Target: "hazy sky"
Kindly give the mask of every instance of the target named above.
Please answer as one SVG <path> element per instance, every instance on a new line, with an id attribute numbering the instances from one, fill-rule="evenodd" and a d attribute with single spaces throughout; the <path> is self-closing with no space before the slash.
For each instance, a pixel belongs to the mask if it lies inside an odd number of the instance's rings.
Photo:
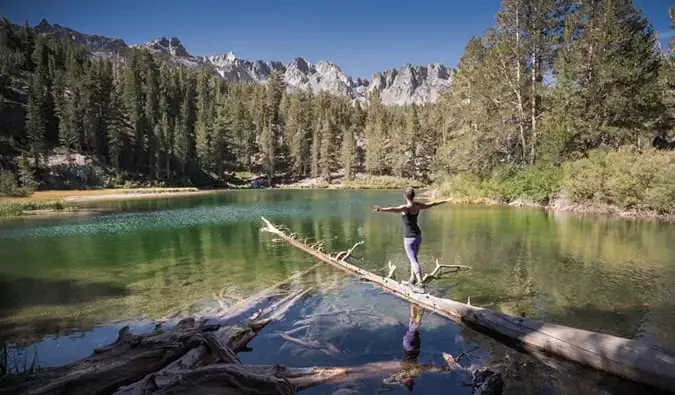
<path id="1" fill-rule="evenodd" d="M 323 0 L 249 0 L 166 0 L 162 1 L 130 0 L 99 1 L 94 0 L 0 0 L 0 15 L 19 25 L 26 19 L 33 26 L 43 18 L 79 31 L 124 39 L 129 44 L 142 43 L 161 36 L 178 37 L 192 55 L 211 55 L 232 50 L 240 58 L 288 61 L 299 55 L 313 62 L 323 59 L 336 63 L 351 76 L 370 78 L 373 72 L 400 67 L 406 63 L 425 64 L 438 62 L 453 66 L 457 63 L 468 40 L 473 36 L 482 34 L 493 22 L 500 0 L 444 0 L 408 1 L 352 0 L 333 1 Z M 667 8 L 674 0 L 633 0 L 649 18 L 665 43 L 670 34 Z"/>

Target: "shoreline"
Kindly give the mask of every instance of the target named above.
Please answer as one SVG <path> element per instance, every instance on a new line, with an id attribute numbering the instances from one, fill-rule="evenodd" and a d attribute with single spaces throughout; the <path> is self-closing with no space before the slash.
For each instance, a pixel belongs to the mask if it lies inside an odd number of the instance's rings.
<path id="1" fill-rule="evenodd" d="M 0 213 L 0 218 L 39 218 L 55 216 L 83 216 L 106 212 L 106 210 L 72 206 L 67 204 L 144 199 L 163 197 L 201 196 L 226 191 L 244 189 L 251 190 L 257 188 L 233 188 L 211 189 L 183 188 L 139 188 L 135 189 L 66 190 L 39 191 L 30 197 L 16 198 L 0 198 L 0 205 L 16 205 L 18 211 L 6 214 Z M 507 203 L 484 197 L 478 198 L 451 198 L 450 203 L 454 205 L 505 206 L 541 209 L 547 212 L 557 214 L 569 214 L 582 217 L 587 216 L 635 220 L 658 221 L 666 223 L 675 223 L 675 214 L 661 214 L 654 212 L 622 209 L 616 206 L 604 205 L 595 205 L 591 203 L 575 203 L 562 200 L 555 200 L 546 205 L 526 201 L 519 199 Z M 259 190 L 305 190 L 309 189 L 354 190 L 392 190 L 400 188 L 374 185 L 351 185 L 339 184 L 307 186 L 295 184 L 278 185 L 272 188 L 263 188 Z M 431 200 L 441 198 L 439 190 L 430 186 L 421 188 L 420 198 Z M 30 208 L 33 204 L 38 206 L 43 205 L 63 205 L 63 208 L 48 208 L 44 207 Z"/>
<path id="2" fill-rule="evenodd" d="M 553 201 L 546 205 L 517 199 L 511 202 L 503 202 L 489 198 L 482 197 L 478 198 L 467 199 L 451 198 L 450 204 L 457 205 L 489 206 L 502 207 L 508 206 L 516 208 L 527 208 L 544 210 L 549 213 L 572 215 L 578 217 L 612 218 L 619 219 L 649 221 L 657 221 L 665 223 L 675 223 L 675 214 L 662 214 L 650 211 L 631 210 L 623 209 L 617 206 L 607 205 L 601 205 L 590 203 L 577 203 L 562 201 Z M 435 199 L 440 198 L 437 190 L 433 189 L 420 196 L 426 199 Z"/>
<path id="3" fill-rule="evenodd" d="M 219 189 L 215 189 L 213 190 L 178 191 L 156 192 L 133 192 L 111 193 L 88 195 L 72 195 L 64 198 L 64 202 L 81 202 L 104 201 L 111 201 L 128 200 L 146 198 L 154 198 L 164 196 L 173 196 L 204 195 L 214 193 L 221 190 Z"/>

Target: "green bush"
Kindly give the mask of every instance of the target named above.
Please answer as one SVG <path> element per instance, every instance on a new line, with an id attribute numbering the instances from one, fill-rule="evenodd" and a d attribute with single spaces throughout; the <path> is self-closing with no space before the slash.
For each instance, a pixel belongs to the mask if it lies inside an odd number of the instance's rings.
<path id="1" fill-rule="evenodd" d="M 423 188 L 425 185 L 421 182 L 413 180 L 391 176 L 381 176 L 363 175 L 365 176 L 360 176 L 352 180 L 346 180 L 342 183 L 345 188 L 362 189 L 401 189 L 410 186 L 416 188 Z"/>
<path id="2" fill-rule="evenodd" d="M 641 153 L 629 147 L 625 147 L 617 151 L 597 150 L 589 152 L 589 157 L 565 164 L 562 186 L 572 200 L 578 202 L 588 202 L 614 205 L 626 209 L 651 210 L 663 213 L 675 213 L 675 152 L 651 151 Z"/>
<path id="3" fill-rule="evenodd" d="M 595 151 L 590 151 L 588 157 L 567 163 L 563 166 L 563 173 L 562 186 L 573 201 L 579 202 L 597 200 L 601 200 L 602 198 L 604 180 L 606 176 L 606 159 L 608 152 L 600 149 Z"/>
<path id="4" fill-rule="evenodd" d="M 19 187 L 17 180 L 14 174 L 10 171 L 2 170 L 0 173 L 0 196 L 5 196 L 20 197 L 28 195 L 25 189 Z"/>
<path id="5" fill-rule="evenodd" d="M 440 182 L 439 191 L 441 195 L 460 200 L 472 200 L 487 198 L 489 194 L 489 192 L 484 182 L 476 176 L 468 174 L 457 174 L 459 175 L 449 176 Z"/>
<path id="6" fill-rule="evenodd" d="M 560 184 L 560 169 L 553 167 L 531 167 L 521 168 L 508 165 L 497 168 L 489 178 L 481 179 L 474 175 L 461 174 L 446 178 L 441 184 L 440 191 L 442 195 L 462 200 L 475 200 L 487 198 L 505 202 L 510 202 L 517 199 L 521 199 L 546 205 L 552 195 L 558 191 Z"/>
<path id="7" fill-rule="evenodd" d="M 504 166 L 499 168 L 494 172 L 492 177 L 487 181 L 487 188 L 490 192 L 490 196 L 502 201 L 509 202 L 518 199 L 522 199 L 542 204 L 547 204 L 551 197 L 558 189 L 560 185 L 560 169 L 553 167 L 543 167 L 535 166 L 520 168 L 513 166 Z"/>

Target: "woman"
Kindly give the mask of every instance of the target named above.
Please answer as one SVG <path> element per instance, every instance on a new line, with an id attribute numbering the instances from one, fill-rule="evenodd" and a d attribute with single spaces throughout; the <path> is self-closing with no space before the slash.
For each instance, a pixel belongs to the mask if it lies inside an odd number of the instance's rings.
<path id="1" fill-rule="evenodd" d="M 422 241 L 421 232 L 417 222 L 418 217 L 420 210 L 427 209 L 442 204 L 447 203 L 449 199 L 429 203 L 415 202 L 415 190 L 411 187 L 407 187 L 404 192 L 406 203 L 400 206 L 383 208 L 374 205 L 374 212 L 386 212 L 401 213 L 404 226 L 404 247 L 409 260 L 411 264 L 411 272 L 410 285 L 414 291 L 424 293 L 424 285 L 422 281 L 421 268 L 418 261 L 418 252 Z"/>

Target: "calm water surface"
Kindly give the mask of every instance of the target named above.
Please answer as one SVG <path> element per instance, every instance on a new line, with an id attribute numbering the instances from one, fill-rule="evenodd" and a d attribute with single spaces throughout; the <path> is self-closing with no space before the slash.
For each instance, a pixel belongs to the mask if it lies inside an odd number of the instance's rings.
<path id="1" fill-rule="evenodd" d="M 260 215 L 313 239 L 326 239 L 327 251 L 342 251 L 360 239 L 366 242 L 357 255 L 359 266 L 378 271 L 390 261 L 399 267 L 399 278 L 406 277 L 407 264 L 402 245 L 401 220 L 394 214 L 372 214 L 372 204 L 398 204 L 401 193 L 384 191 L 275 191 L 229 191 L 210 195 L 97 203 L 89 205 L 110 210 L 106 214 L 84 217 L 4 220 L 0 224 L 0 339 L 10 367 L 37 360 L 40 366 L 59 365 L 89 355 L 92 349 L 113 342 L 120 327 L 129 323 L 137 333 L 151 329 L 155 322 L 184 316 L 216 313 L 236 299 L 243 298 L 314 264 L 313 258 L 260 232 Z M 445 205 L 420 215 L 423 232 L 422 265 L 430 271 L 436 258 L 445 263 L 471 265 L 473 270 L 445 276 L 430 287 L 433 294 L 464 301 L 470 296 L 472 304 L 585 329 L 637 339 L 675 348 L 675 262 L 669 248 L 675 241 L 675 227 L 657 223 L 554 215 L 539 210 Z M 274 323 L 250 344 L 254 351 L 241 355 L 244 363 L 280 363 L 295 366 L 343 366 L 402 359 L 402 339 L 409 321 L 409 304 L 325 265 L 292 286 L 317 286 L 280 322 Z M 548 367 L 471 330 L 429 313 L 422 318 L 420 363 L 441 363 L 441 352 L 470 352 L 463 364 L 501 364 L 507 367 L 506 393 L 550 394 L 620 392 L 631 388 L 603 375 L 567 366 L 559 369 Z M 449 393 L 470 394 L 459 375 L 426 373 L 415 380 L 414 393 L 440 393 L 433 389 L 442 386 Z M 333 345 L 339 352 L 325 353 L 282 340 L 275 333 L 304 326 L 294 336 Z M 382 377 L 348 384 L 352 389 L 375 394 L 381 387 Z M 325 385 L 302 393 L 315 394 L 328 393 L 338 387 Z M 392 393 L 406 393 L 402 386 L 392 386 Z"/>

